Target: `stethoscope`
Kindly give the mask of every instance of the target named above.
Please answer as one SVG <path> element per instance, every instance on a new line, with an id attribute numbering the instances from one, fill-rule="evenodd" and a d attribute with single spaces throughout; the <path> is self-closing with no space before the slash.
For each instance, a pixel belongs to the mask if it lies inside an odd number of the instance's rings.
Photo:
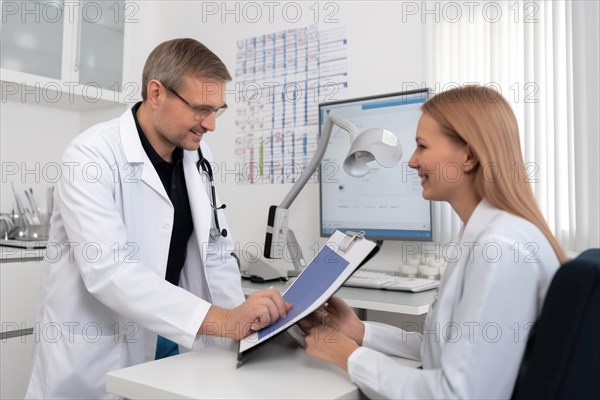
<path id="1" fill-rule="evenodd" d="M 216 204 L 216 196 L 213 177 L 213 171 L 211 166 L 209 162 L 204 157 L 201 148 L 198 148 L 199 159 L 196 164 L 199 173 L 200 173 L 200 169 L 208 175 L 210 181 L 211 191 L 211 198 L 210 205 L 213 211 L 215 223 L 215 227 L 210 228 L 210 236 L 213 240 L 217 240 L 220 236 L 226 237 L 228 233 L 226 229 L 221 229 L 220 226 L 218 216 L 218 210 L 227 208 L 225 204 L 218 206 Z"/>

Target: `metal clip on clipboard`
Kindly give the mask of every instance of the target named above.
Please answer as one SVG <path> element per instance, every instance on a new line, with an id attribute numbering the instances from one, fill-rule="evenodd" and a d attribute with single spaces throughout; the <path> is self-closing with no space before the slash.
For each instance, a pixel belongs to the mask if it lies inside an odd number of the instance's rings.
<path id="1" fill-rule="evenodd" d="M 364 231 L 359 232 L 347 231 L 346 230 L 345 235 L 346 235 L 339 247 L 339 251 L 344 252 L 342 253 L 347 253 L 353 245 L 358 240 L 364 239 Z"/>
<path id="2" fill-rule="evenodd" d="M 364 231 L 357 232 L 351 231 L 346 231 L 345 236 L 338 248 L 339 252 L 346 254 L 349 252 L 353 245 L 361 240 L 365 239 L 364 235 L 366 235 Z M 357 270 L 360 268 L 375 256 L 379 251 L 382 245 L 382 241 L 377 241 L 376 245 L 366 258 L 358 265 Z"/>

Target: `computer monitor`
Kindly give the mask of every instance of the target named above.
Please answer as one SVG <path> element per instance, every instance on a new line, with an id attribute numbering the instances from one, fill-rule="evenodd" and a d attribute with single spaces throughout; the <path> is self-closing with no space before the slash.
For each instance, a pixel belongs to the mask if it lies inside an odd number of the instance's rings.
<path id="1" fill-rule="evenodd" d="M 384 168 L 374 161 L 370 163 L 370 172 L 362 178 L 354 178 L 345 173 L 342 166 L 349 147 L 349 135 L 338 127 L 334 127 L 320 169 L 320 237 L 328 237 L 336 230 L 364 231 L 367 238 L 377 240 L 432 241 L 432 225 L 431 202 L 423 199 L 420 179 L 415 171 L 408 167 L 408 161 L 416 147 L 415 137 L 418 121 L 422 113 L 420 107 L 428 98 L 428 89 L 410 91 L 319 104 L 319 122 L 321 132 L 328 114 L 333 112 L 355 124 L 359 131 L 371 128 L 384 128 L 394 133 L 402 143 L 403 157 L 396 167 Z"/>

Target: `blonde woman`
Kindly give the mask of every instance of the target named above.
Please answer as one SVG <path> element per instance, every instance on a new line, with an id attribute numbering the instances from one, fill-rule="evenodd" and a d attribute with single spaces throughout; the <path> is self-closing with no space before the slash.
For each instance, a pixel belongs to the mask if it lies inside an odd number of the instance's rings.
<path id="1" fill-rule="evenodd" d="M 556 270 L 566 258 L 541 215 L 525 172 L 516 119 L 508 103 L 497 91 L 479 86 L 466 86 L 439 94 L 424 104 L 416 135 L 417 147 L 408 164 L 419 173 L 425 199 L 449 202 L 464 224 L 455 242 L 456 253 L 449 263 L 435 300 L 426 319 L 423 334 L 406 332 L 396 327 L 360 321 L 342 300 L 333 297 L 316 315 L 327 312 L 330 326 L 311 324 L 316 318 L 304 320 L 302 326 L 306 332 L 307 353 L 313 357 L 331 362 L 348 372 L 352 380 L 370 397 L 405 398 L 510 398 L 514 386 L 529 330 L 539 314 L 547 289 Z M 401 366 L 391 355 L 422 361 L 422 370 Z"/>

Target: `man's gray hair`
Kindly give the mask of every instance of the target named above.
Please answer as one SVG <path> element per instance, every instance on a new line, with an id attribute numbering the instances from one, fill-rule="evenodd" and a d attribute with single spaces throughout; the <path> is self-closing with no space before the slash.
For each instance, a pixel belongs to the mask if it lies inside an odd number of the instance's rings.
<path id="1" fill-rule="evenodd" d="M 183 38 L 166 41 L 157 46 L 149 55 L 144 66 L 142 78 L 142 99 L 147 100 L 147 85 L 152 80 L 157 80 L 167 87 L 177 90 L 186 77 L 191 76 L 225 82 L 232 79 L 225 65 L 220 58 L 204 45 L 198 41 L 190 38 Z"/>

